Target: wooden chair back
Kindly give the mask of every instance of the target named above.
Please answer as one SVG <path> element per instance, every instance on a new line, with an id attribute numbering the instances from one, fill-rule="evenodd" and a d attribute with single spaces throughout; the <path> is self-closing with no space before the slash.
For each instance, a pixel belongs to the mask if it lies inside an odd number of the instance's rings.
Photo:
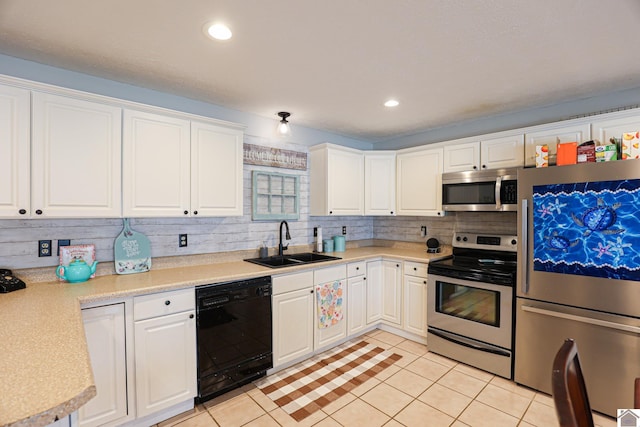
<path id="1" fill-rule="evenodd" d="M 559 423 L 561 427 L 594 427 L 594 424 L 586 388 L 579 361 L 577 345 L 572 339 L 566 339 L 556 355 L 553 363 L 552 378 L 552 386 L 553 398 Z"/>

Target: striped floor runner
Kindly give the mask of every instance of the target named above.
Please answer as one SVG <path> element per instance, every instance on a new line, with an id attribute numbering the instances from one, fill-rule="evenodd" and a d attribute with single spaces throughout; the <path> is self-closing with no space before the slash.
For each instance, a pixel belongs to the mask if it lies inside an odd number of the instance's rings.
<path id="1" fill-rule="evenodd" d="M 355 344 L 349 343 L 337 347 L 290 368 L 265 378 L 256 382 L 257 387 L 261 390 L 279 406 L 296 420 L 300 421 L 356 387 L 400 359 L 400 355 L 385 350 L 364 341 Z"/>

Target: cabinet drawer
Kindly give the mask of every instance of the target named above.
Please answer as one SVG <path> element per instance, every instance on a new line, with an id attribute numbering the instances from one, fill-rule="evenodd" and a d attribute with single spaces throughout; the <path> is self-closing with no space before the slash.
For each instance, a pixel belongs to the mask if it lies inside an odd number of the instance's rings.
<path id="1" fill-rule="evenodd" d="M 404 261 L 404 274 L 409 275 L 421 277 L 427 277 L 427 271 L 428 265 L 423 263 L 410 262 Z"/>
<path id="2" fill-rule="evenodd" d="M 347 266 L 347 277 L 352 277 L 357 276 L 364 275 L 366 271 L 366 261 L 363 261 L 359 262 L 349 263 Z"/>
<path id="3" fill-rule="evenodd" d="M 346 278 L 346 267 L 347 266 L 343 265 L 336 266 L 330 267 L 314 270 L 314 279 L 313 283 L 316 285 L 321 284 L 332 281 L 341 280 Z"/>
<path id="4" fill-rule="evenodd" d="M 309 270 L 304 272 L 272 277 L 272 291 L 273 295 L 277 295 L 292 291 L 308 288 L 311 289 L 313 286 L 313 271 Z"/>
<path id="5" fill-rule="evenodd" d="M 134 321 L 171 314 L 195 309 L 195 288 L 180 290 L 145 295 L 134 298 Z"/>

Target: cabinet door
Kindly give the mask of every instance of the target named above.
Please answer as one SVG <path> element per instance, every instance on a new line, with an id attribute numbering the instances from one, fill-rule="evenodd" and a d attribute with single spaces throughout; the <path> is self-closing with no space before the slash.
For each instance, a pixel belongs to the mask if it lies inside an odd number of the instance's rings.
<path id="1" fill-rule="evenodd" d="M 549 153 L 549 158 L 550 164 L 555 164 L 557 143 L 572 142 L 578 142 L 578 144 L 587 141 L 591 138 L 589 123 L 577 123 L 563 126 L 552 125 L 547 129 L 542 129 L 535 131 L 525 133 L 525 166 L 535 166 L 535 150 L 537 145 L 548 145 Z"/>
<path id="2" fill-rule="evenodd" d="M 382 319 L 382 293 L 383 275 L 382 260 L 367 262 L 366 300 L 366 321 L 367 325 L 378 322 Z"/>
<path id="3" fill-rule="evenodd" d="M 394 215 L 396 208 L 396 164 L 395 153 L 384 152 L 386 153 L 364 153 L 365 165 L 365 215 Z"/>
<path id="4" fill-rule="evenodd" d="M 137 417 L 142 417 L 177 404 L 190 400 L 197 395 L 196 350 L 196 324 L 193 310 L 180 313 L 135 322 L 135 355 L 136 377 Z"/>
<path id="5" fill-rule="evenodd" d="M 524 134 L 481 140 L 481 169 L 493 169 L 515 167 L 520 167 L 524 165 Z"/>
<path id="6" fill-rule="evenodd" d="M 290 361 L 313 353 L 313 346 L 314 336 L 313 332 L 314 316 L 313 304 L 314 296 L 312 288 L 307 288 L 272 296 L 273 314 L 273 348 L 274 368 Z"/>
<path id="7" fill-rule="evenodd" d="M 623 133 L 634 133 L 640 131 L 640 116 L 636 111 L 636 114 L 631 116 L 625 114 L 621 117 L 617 115 L 607 118 L 603 118 L 599 120 L 594 120 L 591 125 L 591 132 L 592 138 L 597 139 L 603 144 L 610 142 L 610 138 L 616 138 L 621 139 Z"/>
<path id="8" fill-rule="evenodd" d="M 397 153 L 397 215 L 426 216 L 436 216 L 443 215 L 441 197 L 442 189 L 441 178 L 443 163 L 443 148 L 435 148 L 422 150 Z"/>
<path id="9" fill-rule="evenodd" d="M 0 217 L 17 217 L 28 216 L 30 212 L 30 91 L 6 86 L 0 86 Z"/>
<path id="10" fill-rule="evenodd" d="M 362 154 L 333 149 L 329 149 L 328 156 L 328 168 L 327 172 L 328 188 L 328 193 L 327 197 L 329 210 L 329 215 L 362 215 L 364 211 L 364 158 Z"/>
<path id="11" fill-rule="evenodd" d="M 347 297 L 347 310 L 348 316 L 347 318 L 348 326 L 347 336 L 353 336 L 358 334 L 365 329 L 367 323 L 366 300 L 367 302 L 366 285 L 366 278 L 364 275 L 350 278 L 347 281 Z"/>
<path id="12" fill-rule="evenodd" d="M 127 416 L 127 386 L 126 382 L 127 374 L 126 365 L 125 324 L 124 303 L 83 309 L 82 314 L 88 349 L 93 371 L 97 395 L 79 409 L 79 426 L 90 427 L 106 424 Z"/>
<path id="13" fill-rule="evenodd" d="M 383 272 L 382 295 L 382 319 L 393 324 L 401 325 L 402 321 L 402 271 L 399 263 L 392 261 L 384 261 L 382 266 Z"/>
<path id="14" fill-rule="evenodd" d="M 121 109 L 102 104 L 54 95 L 34 92 L 33 97 L 31 200 L 31 207 L 36 217 L 121 217 Z"/>
<path id="15" fill-rule="evenodd" d="M 464 171 L 478 170 L 480 163 L 480 141 L 475 141 L 473 142 L 448 145 L 443 148 L 443 173 L 451 172 Z"/>
<path id="16" fill-rule="evenodd" d="M 190 125 L 188 121 L 171 117 L 125 109 L 123 129 L 123 212 L 125 217 L 151 217 L 156 216 L 173 217 L 190 215 Z"/>
<path id="17" fill-rule="evenodd" d="M 191 214 L 199 216 L 243 216 L 243 135 L 242 131 L 222 127 L 198 122 L 191 122 Z"/>
<path id="18" fill-rule="evenodd" d="M 404 275 L 404 329 L 421 336 L 426 336 L 427 323 L 426 316 L 427 311 L 426 278 Z"/>

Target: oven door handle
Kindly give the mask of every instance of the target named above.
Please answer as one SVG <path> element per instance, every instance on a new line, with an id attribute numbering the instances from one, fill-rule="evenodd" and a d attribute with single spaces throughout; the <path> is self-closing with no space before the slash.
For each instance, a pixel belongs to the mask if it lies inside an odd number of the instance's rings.
<path id="1" fill-rule="evenodd" d="M 502 356 L 509 357 L 511 356 L 510 352 L 491 346 L 485 346 L 466 340 L 461 337 L 455 336 L 451 334 L 429 327 L 428 332 L 453 343 L 477 350 Z"/>

